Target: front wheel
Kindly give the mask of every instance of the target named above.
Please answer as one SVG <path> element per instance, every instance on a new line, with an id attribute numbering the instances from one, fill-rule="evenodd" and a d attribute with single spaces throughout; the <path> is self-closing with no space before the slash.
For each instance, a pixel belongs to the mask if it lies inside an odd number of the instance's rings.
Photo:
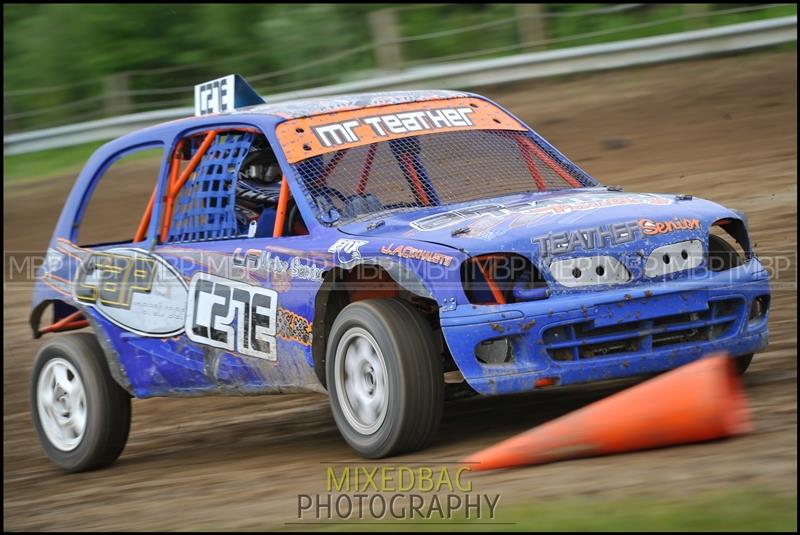
<path id="1" fill-rule="evenodd" d="M 30 387 L 30 402 L 34 425 L 45 453 L 57 465 L 70 473 L 97 468 L 113 463 L 121 453 L 127 441 L 131 418 L 130 396 L 111 377 L 102 349 L 91 333 L 72 333 L 55 338 L 41 348 L 34 363 Z"/>
<path id="2" fill-rule="evenodd" d="M 431 328 L 417 311 L 408 303 L 397 299 L 357 301 L 344 308 L 334 322 L 328 342 L 326 372 L 330 401 L 336 424 L 347 443 L 366 458 L 378 458 L 421 449 L 431 441 L 440 423 L 444 400 L 444 388 L 441 356 L 437 350 Z"/>
<path id="3" fill-rule="evenodd" d="M 750 365 L 753 357 L 753 353 L 734 357 L 734 366 L 736 371 L 739 376 L 743 375 Z"/>

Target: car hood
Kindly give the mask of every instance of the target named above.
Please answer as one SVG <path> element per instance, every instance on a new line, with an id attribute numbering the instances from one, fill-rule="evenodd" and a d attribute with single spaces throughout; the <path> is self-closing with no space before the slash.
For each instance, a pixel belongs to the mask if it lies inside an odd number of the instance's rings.
<path id="1" fill-rule="evenodd" d="M 400 245 L 413 241 L 424 242 L 450 247 L 471 255 L 493 252 L 537 253 L 541 256 L 570 253 L 589 254 L 599 250 L 612 251 L 616 248 L 634 248 L 645 242 L 650 243 L 648 249 L 671 240 L 701 238 L 715 221 L 725 218 L 740 218 L 736 213 L 715 203 L 685 195 L 630 193 L 599 188 L 525 194 L 390 214 L 364 222 L 348 224 L 338 228 L 344 233 L 367 237 L 388 239 Z"/>

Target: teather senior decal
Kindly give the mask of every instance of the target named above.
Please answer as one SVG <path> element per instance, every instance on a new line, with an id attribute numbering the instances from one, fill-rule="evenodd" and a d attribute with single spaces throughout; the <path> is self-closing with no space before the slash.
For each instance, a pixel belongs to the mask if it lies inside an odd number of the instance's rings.
<path id="1" fill-rule="evenodd" d="M 525 127 L 506 113 L 492 104 L 481 99 L 463 97 L 383 106 L 323 114 L 287 121 L 278 125 L 276 132 L 289 162 L 294 163 L 304 159 L 337 150 L 405 137 L 441 132 L 476 129 L 492 129 L 526 131 Z"/>
<path id="2" fill-rule="evenodd" d="M 276 362 L 277 295 L 276 291 L 200 272 L 193 274 L 189 287 L 189 297 L 185 322 L 185 329 L 188 338 L 195 342 L 246 355 Z"/>

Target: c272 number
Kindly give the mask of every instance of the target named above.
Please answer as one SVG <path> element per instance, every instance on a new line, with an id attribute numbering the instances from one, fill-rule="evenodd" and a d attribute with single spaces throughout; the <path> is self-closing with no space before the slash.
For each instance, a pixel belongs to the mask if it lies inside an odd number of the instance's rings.
<path id="1" fill-rule="evenodd" d="M 198 271 L 192 278 L 190 284 L 185 329 L 188 338 L 195 342 L 271 361 L 276 361 L 277 291 L 219 277 Z"/>

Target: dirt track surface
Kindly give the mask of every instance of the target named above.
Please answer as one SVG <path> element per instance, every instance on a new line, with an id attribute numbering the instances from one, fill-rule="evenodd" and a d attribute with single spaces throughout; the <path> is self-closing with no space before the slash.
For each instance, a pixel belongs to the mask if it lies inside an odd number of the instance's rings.
<path id="1" fill-rule="evenodd" d="M 797 368 L 796 335 L 797 97 L 796 52 L 766 52 L 751 55 L 680 63 L 487 89 L 481 91 L 508 106 L 602 183 L 623 185 L 627 191 L 680 192 L 708 198 L 747 213 L 759 256 L 785 255 L 789 261 L 774 279 L 769 349 L 757 355 L 744 381 L 752 404 L 755 432 L 732 440 L 471 476 L 476 492 L 502 494 L 499 513 L 504 505 L 579 495 L 623 497 L 653 493 L 690 500 L 695 492 L 753 486 L 796 494 Z M 38 444 L 27 405 L 29 369 L 40 341 L 32 341 L 27 324 L 31 288 L 6 285 L 4 308 L 4 513 L 6 530 L 238 529 L 283 528 L 296 519 L 297 495 L 323 492 L 325 461 L 361 462 L 337 434 L 325 395 L 292 395 L 264 397 L 133 400 L 134 416 L 129 445 L 113 467 L 88 474 L 62 475 L 45 457 Z M 385 464 L 456 461 L 472 452 L 620 389 L 620 384 L 497 398 L 448 402 L 439 437 L 429 450 L 389 460 Z M 5 187 L 4 248 L 8 251 L 43 251 L 74 176 L 51 181 Z M 126 208 L 125 197 L 109 207 L 112 213 Z"/>

